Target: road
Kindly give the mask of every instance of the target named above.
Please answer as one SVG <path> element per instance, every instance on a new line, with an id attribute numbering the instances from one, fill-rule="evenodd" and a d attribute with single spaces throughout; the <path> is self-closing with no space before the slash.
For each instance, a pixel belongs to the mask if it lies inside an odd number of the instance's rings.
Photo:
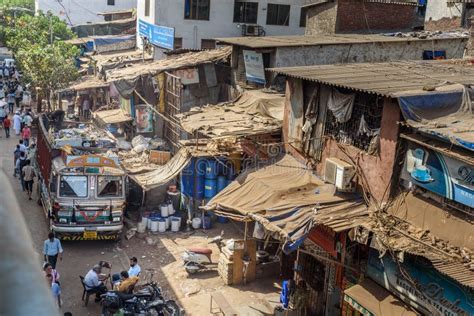
<path id="1" fill-rule="evenodd" d="M 124 250 L 121 250 L 119 242 L 101 241 L 85 241 L 79 242 L 75 241 L 73 242 L 63 242 L 64 254 L 63 260 L 58 262 L 57 269 L 61 276 L 60 279 L 62 291 L 62 298 L 63 304 L 61 312 L 70 312 L 74 315 L 100 315 L 100 307 L 91 299 L 88 306 L 86 308 L 81 300 L 82 292 L 82 286 L 80 282 L 79 275 L 85 275 L 90 268 L 101 260 L 112 262 L 113 272 L 117 272 L 126 269 L 128 264 L 128 257 Z M 13 188 L 23 215 L 30 231 L 36 252 L 37 261 L 39 266 L 43 265 L 42 252 L 42 248 L 43 242 L 47 237 L 49 231 L 48 222 L 42 208 L 37 203 L 37 196 L 33 195 L 33 200 L 28 200 L 25 192 L 22 192 L 18 179 L 13 177 L 13 152 L 20 138 L 14 135 L 10 138 L 6 138 L 3 130 L 0 130 L 1 135 L 0 142 L 0 168 L 4 169 L 9 178 L 7 179 Z"/>

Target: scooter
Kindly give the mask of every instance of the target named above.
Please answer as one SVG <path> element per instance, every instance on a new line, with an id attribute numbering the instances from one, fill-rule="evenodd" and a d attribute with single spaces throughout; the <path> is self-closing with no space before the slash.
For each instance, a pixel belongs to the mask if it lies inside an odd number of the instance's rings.
<path id="1" fill-rule="evenodd" d="M 200 271 L 206 271 L 217 268 L 217 263 L 213 263 L 211 257 L 212 253 L 212 249 L 204 247 L 203 248 L 197 247 L 193 247 L 185 250 L 182 256 L 184 263 L 184 267 L 188 274 L 193 274 Z M 207 244 L 216 244 L 220 252 L 225 244 L 223 240 L 224 231 L 222 231 L 220 235 L 213 238 Z"/>

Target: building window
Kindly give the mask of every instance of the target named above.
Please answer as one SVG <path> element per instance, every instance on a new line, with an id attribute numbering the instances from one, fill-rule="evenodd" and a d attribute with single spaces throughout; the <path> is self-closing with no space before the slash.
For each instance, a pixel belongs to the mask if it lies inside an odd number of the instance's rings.
<path id="1" fill-rule="evenodd" d="M 280 25 L 287 26 L 289 25 L 290 11 L 290 5 L 271 4 L 269 3 L 267 7 L 267 25 Z"/>
<path id="2" fill-rule="evenodd" d="M 193 20 L 209 20 L 210 12 L 210 0 L 185 0 L 185 14 L 184 18 L 186 19 Z"/>
<path id="3" fill-rule="evenodd" d="M 307 7 L 302 7 L 301 10 L 300 17 L 300 21 L 299 26 L 302 27 L 306 27 L 307 15 Z"/>
<path id="4" fill-rule="evenodd" d="M 115 0 L 107 0 L 107 5 L 110 6 L 114 6 L 115 4 Z"/>
<path id="5" fill-rule="evenodd" d="M 216 48 L 216 44 L 215 40 L 209 39 L 202 39 L 201 42 L 201 49 L 214 49 Z"/>
<path id="6" fill-rule="evenodd" d="M 251 23 L 255 24 L 257 23 L 258 11 L 258 2 L 251 2 L 235 1 L 234 6 L 234 17 L 233 22 L 236 23 Z"/>
<path id="7" fill-rule="evenodd" d="M 175 37 L 174 40 L 174 49 L 181 49 L 183 47 L 182 42 L 182 38 L 180 37 Z"/>
<path id="8" fill-rule="evenodd" d="M 145 11 L 144 15 L 147 17 L 150 16 L 150 0 L 145 0 Z"/>

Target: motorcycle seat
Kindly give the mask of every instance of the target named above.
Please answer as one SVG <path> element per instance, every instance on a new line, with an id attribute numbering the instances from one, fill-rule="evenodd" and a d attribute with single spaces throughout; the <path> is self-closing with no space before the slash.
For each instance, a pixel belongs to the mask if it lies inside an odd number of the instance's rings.
<path id="1" fill-rule="evenodd" d="M 210 256 L 212 253 L 212 249 L 206 248 L 194 247 L 192 248 L 188 248 L 187 250 L 194 253 L 198 254 L 202 254 L 208 256 Z"/>
<path id="2" fill-rule="evenodd" d="M 120 299 L 126 301 L 130 300 L 136 297 L 149 297 L 152 295 L 149 293 L 136 293 L 130 294 L 119 292 L 115 292 Z"/>

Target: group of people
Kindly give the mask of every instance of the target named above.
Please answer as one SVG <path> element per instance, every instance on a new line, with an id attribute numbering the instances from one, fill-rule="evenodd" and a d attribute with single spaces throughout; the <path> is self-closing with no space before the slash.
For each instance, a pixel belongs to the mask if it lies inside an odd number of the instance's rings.
<path id="1" fill-rule="evenodd" d="M 111 276 L 111 281 L 112 290 L 125 293 L 131 293 L 136 284 L 138 283 L 141 270 L 136 257 L 132 257 L 130 260 L 130 267 L 128 271 L 121 271 L 120 273 L 116 273 Z M 106 293 L 109 290 L 106 285 L 106 282 L 110 277 L 109 275 L 102 274 L 102 269 L 105 267 L 111 268 L 107 262 L 101 262 L 95 266 L 84 276 L 84 285 L 88 292 L 96 294 L 95 302 L 99 302 L 101 299 L 101 295 Z"/>
<path id="2" fill-rule="evenodd" d="M 29 144 L 29 138 L 20 139 L 18 143 L 14 152 L 14 177 L 19 176 L 20 183 L 22 190 L 27 192 L 28 198 L 30 200 L 32 200 L 32 196 L 34 180 L 36 177 L 36 172 L 31 162 L 31 158 L 35 155 L 36 143 Z"/>
<path id="3" fill-rule="evenodd" d="M 61 275 L 56 271 L 57 259 L 62 260 L 63 249 L 61 243 L 59 239 L 55 237 L 54 233 L 50 232 L 47 239 L 44 242 L 43 246 L 43 250 L 44 262 L 43 269 L 45 276 L 46 281 L 51 288 L 51 292 L 58 306 L 60 308 L 62 304 L 61 297 L 61 288 L 59 280 Z"/>

